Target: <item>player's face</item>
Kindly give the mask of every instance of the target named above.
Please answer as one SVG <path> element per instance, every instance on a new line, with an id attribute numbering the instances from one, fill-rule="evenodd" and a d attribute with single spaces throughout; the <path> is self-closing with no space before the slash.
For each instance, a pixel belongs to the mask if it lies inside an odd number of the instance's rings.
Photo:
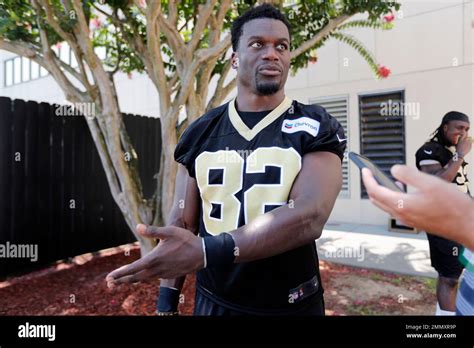
<path id="1" fill-rule="evenodd" d="M 288 30 L 285 24 L 278 20 L 266 18 L 258 18 L 250 21 L 244 24 L 238 47 L 237 54 L 234 54 L 233 59 L 238 58 L 239 62 L 237 72 L 240 85 L 249 89 L 254 93 L 258 95 L 270 95 L 275 93 L 283 88 L 287 78 L 290 64 L 290 50 L 289 52 L 290 39 Z"/>
<path id="2" fill-rule="evenodd" d="M 455 145 L 458 143 L 459 139 L 464 137 L 468 135 L 468 132 L 470 128 L 470 124 L 468 122 L 457 120 L 452 120 L 454 121 L 449 121 L 444 127 L 444 133 L 445 137 L 451 144 Z"/>

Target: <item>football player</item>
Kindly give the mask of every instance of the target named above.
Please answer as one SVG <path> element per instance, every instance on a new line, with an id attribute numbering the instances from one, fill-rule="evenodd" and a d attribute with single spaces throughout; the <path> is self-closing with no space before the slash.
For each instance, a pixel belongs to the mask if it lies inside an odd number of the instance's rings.
<path id="1" fill-rule="evenodd" d="M 110 285 L 156 277 L 162 278 L 158 308 L 159 315 L 176 314 L 180 290 L 185 274 L 197 272 L 195 307 L 194 315 L 324 315 L 323 289 L 320 276 L 315 240 L 319 238 L 341 188 L 342 180 L 341 163 L 346 144 L 344 131 L 340 124 L 321 107 L 299 103 L 285 95 L 284 88 L 290 66 L 290 25 L 282 13 L 269 4 L 253 7 L 235 21 L 231 30 L 233 53 L 230 61 L 237 74 L 238 97 L 208 112 L 191 124 L 182 135 L 175 151 L 175 158 L 179 165 L 171 227 L 158 227 L 139 225 L 137 230 L 146 236 L 160 239 L 158 246 L 148 255 L 109 274 L 107 280 Z"/>
<path id="2" fill-rule="evenodd" d="M 464 159 L 472 147 L 472 143 L 468 135 L 470 124 L 468 116 L 459 112 L 451 111 L 444 116 L 440 125 L 429 140 L 416 152 L 416 166 L 423 172 L 434 175 L 454 184 L 461 191 L 470 195 L 469 184 L 467 177 L 467 163 Z M 463 270 L 463 266 L 458 259 L 462 246 L 458 243 L 433 234 L 427 231 L 427 235 L 429 243 L 431 263 L 438 273 L 437 290 L 437 297 L 438 301 L 436 315 L 455 315 L 455 309 L 458 280 Z"/>

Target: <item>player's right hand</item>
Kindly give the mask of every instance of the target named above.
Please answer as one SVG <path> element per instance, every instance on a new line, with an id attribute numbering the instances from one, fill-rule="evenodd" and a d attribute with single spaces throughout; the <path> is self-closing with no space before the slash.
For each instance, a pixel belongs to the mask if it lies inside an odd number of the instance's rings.
<path id="1" fill-rule="evenodd" d="M 467 135 L 459 139 L 457 146 L 456 144 L 456 151 L 463 157 L 469 153 L 471 151 L 473 143 L 472 142 L 470 138 Z"/>
<path id="2" fill-rule="evenodd" d="M 122 283 L 133 283 L 153 278 L 163 278 L 167 279 L 176 278 L 196 271 L 204 267 L 204 253 L 202 243 L 202 238 L 195 236 L 192 232 L 185 229 L 174 226 L 157 227 L 139 224 L 136 231 L 144 237 L 160 239 L 160 243 L 151 251 L 140 259 L 130 264 L 121 267 L 113 271 L 107 275 L 106 280 L 109 288 Z"/>

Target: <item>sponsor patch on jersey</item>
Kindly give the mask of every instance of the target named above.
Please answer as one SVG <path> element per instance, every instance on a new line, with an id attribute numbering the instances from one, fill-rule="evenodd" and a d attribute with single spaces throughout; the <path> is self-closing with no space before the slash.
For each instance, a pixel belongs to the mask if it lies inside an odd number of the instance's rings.
<path id="1" fill-rule="evenodd" d="M 311 295 L 315 293 L 319 290 L 319 283 L 317 275 L 316 274 L 313 278 L 306 282 L 301 284 L 295 288 L 291 289 L 289 292 L 289 303 L 296 303 Z"/>
<path id="2" fill-rule="evenodd" d="M 310 134 L 314 137 L 316 137 L 319 131 L 320 126 L 320 122 L 310 118 L 306 117 L 300 117 L 302 118 L 295 119 L 289 120 L 291 119 L 284 119 L 282 126 L 282 132 L 289 133 L 293 133 L 301 131 L 304 131 Z"/>

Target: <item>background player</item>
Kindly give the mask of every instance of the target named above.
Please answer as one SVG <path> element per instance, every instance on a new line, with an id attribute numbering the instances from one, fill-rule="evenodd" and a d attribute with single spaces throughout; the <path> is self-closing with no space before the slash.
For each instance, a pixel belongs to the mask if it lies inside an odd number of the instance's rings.
<path id="1" fill-rule="evenodd" d="M 175 203 L 184 200 L 184 210 L 175 205 L 172 215 L 173 225 L 161 228 L 139 225 L 138 231 L 147 236 L 161 239 L 159 245 L 148 255 L 109 274 L 106 279 L 110 285 L 138 281 L 152 277 L 169 278 L 162 281 L 158 306 L 159 314 L 175 314 L 177 306 L 177 300 L 184 275 L 197 271 L 195 315 L 271 315 L 304 314 L 324 315 L 323 289 L 321 283 L 315 239 L 319 238 L 340 190 L 342 181 L 341 164 L 346 142 L 343 129 L 338 122 L 318 106 L 303 105 L 284 96 L 284 88 L 290 65 L 290 25 L 284 16 L 272 5 L 262 5 L 249 10 L 235 21 L 231 32 L 233 49 L 232 66 L 237 70 L 238 92 L 236 99 L 207 113 L 191 124 L 183 134 L 175 150 L 175 159 L 180 163 L 176 188 Z M 193 231 L 198 231 L 199 237 L 194 236 Z"/>
<path id="2" fill-rule="evenodd" d="M 416 165 L 423 172 L 435 175 L 449 182 L 455 183 L 458 189 L 465 193 L 469 194 L 469 182 L 467 178 L 467 164 L 464 159 L 471 149 L 472 143 L 468 137 L 468 132 L 470 127 L 469 118 L 463 113 L 451 111 L 444 116 L 441 124 L 433 134 L 430 140 L 423 145 L 416 153 Z M 464 266 L 457 260 L 462 247 L 459 243 L 434 235 L 427 231 L 430 250 L 431 263 L 438 273 L 437 292 L 438 301 L 436 314 L 453 315 L 455 310 L 456 296 L 458 281 Z"/>

